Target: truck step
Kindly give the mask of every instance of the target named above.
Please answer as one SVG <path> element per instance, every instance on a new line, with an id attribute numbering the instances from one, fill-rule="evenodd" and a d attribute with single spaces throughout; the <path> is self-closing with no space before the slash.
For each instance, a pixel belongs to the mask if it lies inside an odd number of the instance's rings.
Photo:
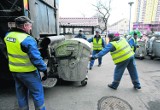
<path id="1" fill-rule="evenodd" d="M 44 88 L 51 88 L 55 86 L 57 82 L 57 78 L 48 78 L 44 81 L 42 81 L 42 84 Z"/>

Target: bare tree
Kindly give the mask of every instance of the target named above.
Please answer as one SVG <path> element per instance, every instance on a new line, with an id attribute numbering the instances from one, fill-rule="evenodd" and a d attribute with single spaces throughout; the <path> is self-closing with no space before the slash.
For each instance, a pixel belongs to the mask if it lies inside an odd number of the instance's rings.
<path id="1" fill-rule="evenodd" d="M 98 20 L 100 24 L 99 28 L 102 32 L 102 34 L 105 30 L 107 33 L 108 18 L 109 20 L 111 9 L 111 1 L 113 0 L 106 0 L 108 3 L 105 4 L 104 2 L 103 4 L 101 0 L 99 0 L 95 6 L 94 4 L 92 5 L 96 8 L 97 14 L 96 16 L 98 17 Z"/>

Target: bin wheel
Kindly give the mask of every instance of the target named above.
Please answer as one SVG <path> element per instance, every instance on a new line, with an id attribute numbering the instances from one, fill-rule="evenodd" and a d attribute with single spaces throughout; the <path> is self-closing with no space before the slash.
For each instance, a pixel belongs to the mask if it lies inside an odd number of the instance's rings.
<path id="1" fill-rule="evenodd" d="M 82 81 L 81 80 L 81 85 L 84 86 L 88 85 L 87 84 L 87 80 L 86 79 Z"/>
<path id="2" fill-rule="evenodd" d="M 153 60 L 154 60 L 154 56 L 150 56 L 150 59 Z"/>
<path id="3" fill-rule="evenodd" d="M 144 58 L 145 57 L 140 57 L 140 60 L 143 60 Z"/>

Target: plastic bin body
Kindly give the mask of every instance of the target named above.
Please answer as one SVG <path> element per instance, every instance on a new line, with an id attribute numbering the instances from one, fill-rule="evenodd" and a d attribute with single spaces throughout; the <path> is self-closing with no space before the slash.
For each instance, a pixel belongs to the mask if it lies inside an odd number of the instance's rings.
<path id="1" fill-rule="evenodd" d="M 85 40 L 78 38 L 74 38 L 72 39 L 66 40 L 62 42 L 55 47 L 55 55 L 57 59 L 58 65 L 58 76 L 64 80 L 69 81 L 81 81 L 85 79 L 88 72 L 88 69 L 89 57 L 91 53 L 91 47 L 89 42 Z"/>
<path id="2" fill-rule="evenodd" d="M 155 57 L 160 57 L 160 40 L 155 40 L 153 44 L 153 53 Z"/>
<path id="3" fill-rule="evenodd" d="M 148 55 L 152 58 L 150 59 L 153 59 L 157 57 L 158 58 L 160 58 L 160 35 L 155 35 L 149 39 L 146 46 L 147 54 Z"/>
<path id="4" fill-rule="evenodd" d="M 138 46 L 140 47 L 136 49 L 135 53 L 135 57 L 140 58 L 144 58 L 146 55 L 146 50 L 145 41 L 138 41 Z"/>

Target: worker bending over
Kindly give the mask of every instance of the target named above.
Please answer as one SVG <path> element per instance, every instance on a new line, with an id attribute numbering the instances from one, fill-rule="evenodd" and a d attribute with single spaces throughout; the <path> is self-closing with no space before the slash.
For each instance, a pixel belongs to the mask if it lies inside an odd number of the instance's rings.
<path id="1" fill-rule="evenodd" d="M 139 83 L 138 73 L 137 71 L 135 62 L 134 57 L 134 53 L 130 46 L 126 40 L 125 38 L 119 37 L 115 37 L 114 34 L 109 34 L 108 36 L 110 41 L 109 42 L 105 48 L 97 54 L 92 56 L 91 59 L 96 59 L 103 56 L 109 52 L 110 52 L 111 55 L 114 62 L 116 66 L 114 72 L 114 76 L 112 84 L 108 84 L 108 88 L 109 87 L 116 90 L 118 87 L 123 74 L 126 68 L 128 69 L 131 79 L 135 89 L 141 89 L 140 82 Z"/>

